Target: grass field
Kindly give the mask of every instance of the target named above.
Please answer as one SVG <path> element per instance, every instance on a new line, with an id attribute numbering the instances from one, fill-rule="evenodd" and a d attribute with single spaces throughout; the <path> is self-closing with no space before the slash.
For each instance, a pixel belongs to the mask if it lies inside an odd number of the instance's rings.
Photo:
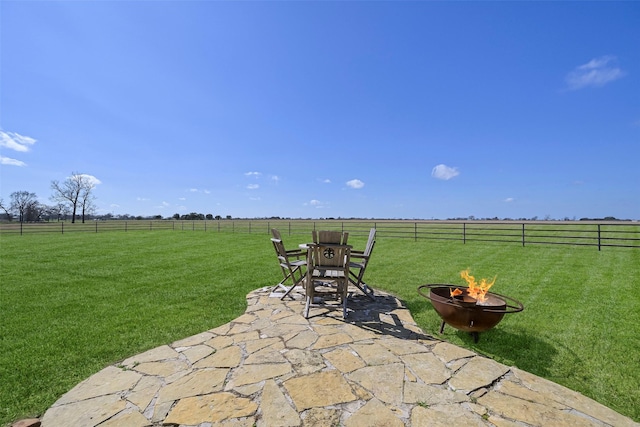
<path id="1" fill-rule="evenodd" d="M 281 277 L 268 235 L 169 230 L 99 233 L 13 235 L 0 237 L 0 312 L 2 316 L 0 339 L 0 426 L 28 416 L 40 416 L 59 396 L 90 375 L 129 356 L 226 323 L 244 312 L 246 294 L 251 290 L 276 283 Z M 441 338 L 572 388 L 640 422 L 640 285 L 640 250 L 627 248 L 610 248 L 600 252 L 591 247 L 557 246 L 518 246 L 496 243 L 486 244 L 379 238 L 365 279 L 371 286 L 394 293 L 406 302 L 418 324 L 428 333 L 436 336 L 440 322 L 430 303 L 419 295 L 415 288 L 424 283 L 463 283 L 458 273 L 469 266 L 476 277 L 498 277 L 493 290 L 524 302 L 525 311 L 509 315 L 495 328 L 482 334 L 476 345 L 469 335 L 447 327 Z M 349 243 L 363 249 L 367 237 L 352 236 Z M 284 235 L 288 247 L 309 239 Z"/>

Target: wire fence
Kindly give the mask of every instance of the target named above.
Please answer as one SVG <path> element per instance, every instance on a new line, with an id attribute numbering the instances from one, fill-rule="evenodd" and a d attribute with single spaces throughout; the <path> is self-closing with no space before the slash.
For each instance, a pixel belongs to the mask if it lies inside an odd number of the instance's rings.
<path id="1" fill-rule="evenodd" d="M 30 223 L 8 222 L 0 223 L 0 235 L 26 235 L 42 233 L 61 234 L 82 232 L 87 233 L 147 231 L 193 231 L 259 234 L 270 234 L 271 228 L 278 228 L 283 235 L 309 235 L 312 230 L 330 230 L 347 231 L 353 236 L 368 236 L 370 228 L 377 228 L 377 238 L 400 238 L 417 240 L 448 240 L 462 242 L 488 242 L 516 244 L 523 246 L 540 244 L 593 246 L 600 250 L 604 247 L 640 248 L 640 223 L 633 221 L 533 221 L 519 222 L 515 221 L 399 220 L 272 220 L 265 219 L 238 220 L 223 219 L 219 220 L 122 220 L 92 221 L 84 223 L 71 223 L 66 221 Z"/>

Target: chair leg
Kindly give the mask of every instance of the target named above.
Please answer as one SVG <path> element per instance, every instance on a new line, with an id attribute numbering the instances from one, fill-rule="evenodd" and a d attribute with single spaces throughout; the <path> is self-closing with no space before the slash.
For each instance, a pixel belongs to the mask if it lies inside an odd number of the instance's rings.
<path id="1" fill-rule="evenodd" d="M 307 274 L 302 281 L 302 283 L 305 289 L 305 297 L 306 301 L 305 302 L 304 317 L 307 318 L 309 317 L 310 306 L 314 297 L 313 279 Z"/>
<path id="2" fill-rule="evenodd" d="M 347 319 L 347 300 L 349 280 L 347 278 L 342 284 L 342 295 L 343 315 L 343 319 Z"/>
<path id="3" fill-rule="evenodd" d="M 281 298 L 281 300 L 285 300 L 283 299 L 288 296 L 291 300 L 292 300 L 296 299 L 291 295 L 290 295 L 294 288 L 300 284 L 303 280 L 304 276 L 300 278 L 296 283 L 295 279 L 292 275 L 292 279 L 293 285 L 288 288 L 285 293 Z"/>
<path id="4" fill-rule="evenodd" d="M 306 297 L 306 302 L 304 312 L 304 317 L 307 318 L 309 317 L 309 313 L 311 301 L 311 298 L 308 294 Z"/>
<path id="5" fill-rule="evenodd" d="M 374 290 L 371 288 L 365 283 L 363 283 L 363 287 L 362 288 L 365 293 L 371 300 L 375 300 L 374 295 Z"/>
<path id="6" fill-rule="evenodd" d="M 355 280 L 349 277 L 349 281 L 356 287 L 366 296 L 370 299 L 370 300 L 375 301 L 373 289 L 369 288 L 368 285 L 365 284 L 361 282 L 360 278 L 356 278 Z"/>

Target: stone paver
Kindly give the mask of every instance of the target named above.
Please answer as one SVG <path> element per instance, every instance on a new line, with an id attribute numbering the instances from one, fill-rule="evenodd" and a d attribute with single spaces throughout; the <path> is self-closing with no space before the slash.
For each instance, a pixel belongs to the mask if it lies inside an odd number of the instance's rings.
<path id="1" fill-rule="evenodd" d="M 270 288 L 252 291 L 247 297 L 248 306 L 245 314 L 230 323 L 132 357 L 99 372 L 79 384 L 58 400 L 39 421 L 43 427 L 72 426 L 76 427 L 243 426 L 453 426 L 640 426 L 628 418 L 578 393 L 513 367 L 509 367 L 424 334 L 413 320 L 408 310 L 393 296 L 378 291 L 375 302 L 355 293 L 349 302 L 350 315 L 346 321 L 341 318 L 341 311 L 313 306 L 309 320 L 301 316 L 304 305 L 301 294 L 294 294 L 295 300 L 282 300 L 270 296 Z"/>

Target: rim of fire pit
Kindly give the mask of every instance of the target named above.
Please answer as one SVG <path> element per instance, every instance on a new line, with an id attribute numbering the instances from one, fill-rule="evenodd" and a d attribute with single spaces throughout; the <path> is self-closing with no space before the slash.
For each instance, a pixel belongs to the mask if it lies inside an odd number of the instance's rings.
<path id="1" fill-rule="evenodd" d="M 504 295 L 492 292 L 487 292 L 487 295 L 490 295 L 502 300 L 505 303 L 505 307 L 495 307 L 480 304 L 476 304 L 468 306 L 454 302 L 452 298 L 448 298 L 435 294 L 430 293 L 432 288 L 453 288 L 468 289 L 468 286 L 461 286 L 450 284 L 425 284 L 420 286 L 419 286 L 417 290 L 420 295 L 431 301 L 435 300 L 439 303 L 454 306 L 457 308 L 468 310 L 476 310 L 480 309 L 486 312 L 508 314 L 524 311 L 524 307 L 522 303 L 514 298 Z M 426 288 L 430 289 L 429 292 L 426 296 L 422 290 Z"/>

